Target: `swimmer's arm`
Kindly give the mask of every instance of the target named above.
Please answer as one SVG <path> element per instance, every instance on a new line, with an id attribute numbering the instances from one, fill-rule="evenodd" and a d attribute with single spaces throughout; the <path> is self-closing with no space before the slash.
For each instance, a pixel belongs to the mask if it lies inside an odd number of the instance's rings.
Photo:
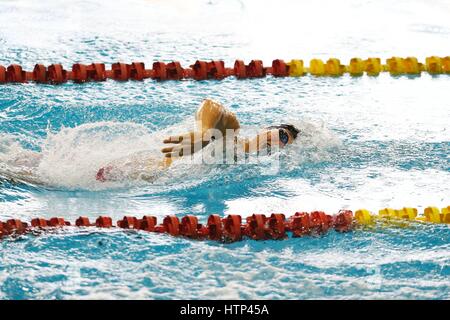
<path id="1" fill-rule="evenodd" d="M 208 138 L 200 132 L 196 131 L 192 131 L 181 135 L 171 136 L 163 140 L 163 143 L 168 144 L 175 144 L 172 146 L 163 148 L 161 151 L 165 156 L 167 158 L 176 158 L 192 154 L 200 150 L 208 145 L 212 139 Z"/>
<path id="2" fill-rule="evenodd" d="M 196 113 L 195 118 L 198 130 L 183 134 L 166 138 L 163 142 L 166 144 L 174 144 L 174 146 L 164 148 L 160 151 L 164 152 L 165 157 L 171 159 L 192 154 L 207 146 L 212 140 L 219 139 L 226 136 L 228 129 L 239 130 L 239 122 L 235 114 L 231 112 L 219 103 L 209 99 L 204 99 Z M 165 161 L 170 163 L 172 161 Z"/>
<path id="3" fill-rule="evenodd" d="M 259 134 L 253 138 L 249 139 L 247 138 L 238 140 L 238 144 L 242 144 L 241 145 L 245 153 L 250 153 L 259 152 L 266 148 L 271 146 L 271 135 L 269 134 Z"/>

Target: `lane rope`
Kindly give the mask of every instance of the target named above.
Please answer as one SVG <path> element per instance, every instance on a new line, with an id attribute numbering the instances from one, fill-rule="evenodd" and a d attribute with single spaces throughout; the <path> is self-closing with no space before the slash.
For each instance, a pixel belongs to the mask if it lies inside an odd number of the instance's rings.
<path id="1" fill-rule="evenodd" d="M 246 239 L 261 240 L 277 240 L 307 236 L 315 236 L 324 234 L 331 230 L 339 232 L 350 232 L 359 226 L 368 227 L 373 226 L 378 222 L 384 224 L 403 227 L 413 223 L 436 223 L 450 224 L 450 206 L 440 209 L 433 207 L 426 207 L 422 216 L 418 216 L 416 208 L 405 207 L 401 209 L 386 208 L 379 210 L 377 215 L 365 209 L 356 210 L 355 214 L 349 210 L 342 210 L 334 215 L 328 215 L 322 211 L 304 212 L 298 212 L 287 218 L 283 213 L 273 213 L 269 216 L 262 214 L 254 214 L 243 219 L 240 215 L 229 215 L 223 218 L 216 214 L 209 215 L 206 224 L 199 223 L 198 217 L 191 215 L 186 215 L 180 218 L 174 215 L 166 216 L 159 225 L 155 216 L 145 216 L 140 219 L 132 216 L 125 216 L 114 224 L 112 218 L 108 216 L 100 216 L 92 223 L 88 217 L 79 217 L 73 224 L 60 217 L 55 217 L 48 220 L 43 218 L 33 218 L 29 224 L 18 219 L 10 219 L 5 222 L 0 222 L 0 238 L 13 237 L 36 231 L 43 231 L 67 227 L 90 228 L 88 227 L 131 229 L 159 233 L 164 233 L 176 237 L 224 242 L 234 242 Z"/>
<path id="2" fill-rule="evenodd" d="M 198 80 L 205 80 L 212 79 L 219 80 L 232 76 L 238 79 L 261 78 L 270 75 L 274 77 L 299 77 L 309 74 L 315 76 L 340 76 L 347 74 L 354 76 L 361 76 L 365 73 L 369 76 L 376 76 L 383 72 L 388 72 L 392 75 L 420 75 L 423 71 L 433 75 L 442 74 L 450 74 L 450 56 L 443 57 L 431 56 L 426 58 L 425 63 L 420 63 L 416 57 L 392 57 L 387 59 L 383 65 L 380 58 L 352 58 L 346 66 L 337 58 L 331 58 L 326 61 L 319 59 L 312 59 L 307 68 L 302 60 L 296 59 L 286 62 L 281 59 L 273 60 L 271 67 L 264 67 L 262 60 L 252 60 L 249 64 L 245 64 L 243 60 L 236 60 L 232 68 L 226 67 L 223 61 L 218 60 L 210 61 L 202 61 L 198 60 L 193 64 L 185 68 L 181 66 L 180 62 L 174 61 L 169 63 L 161 62 L 154 62 L 151 69 L 147 69 L 143 62 L 133 62 L 129 64 L 120 62 L 113 63 L 108 70 L 104 63 L 81 64 L 77 63 L 72 66 L 71 70 L 67 70 L 60 64 L 53 64 L 47 67 L 42 64 L 36 64 L 33 71 L 25 71 L 19 64 L 12 64 L 7 67 L 0 65 L 0 84 L 33 82 L 37 83 L 60 84 L 70 81 L 77 83 L 104 81 L 111 79 L 118 81 L 125 81 L 132 80 L 141 81 L 148 78 L 160 81 L 189 79 Z"/>

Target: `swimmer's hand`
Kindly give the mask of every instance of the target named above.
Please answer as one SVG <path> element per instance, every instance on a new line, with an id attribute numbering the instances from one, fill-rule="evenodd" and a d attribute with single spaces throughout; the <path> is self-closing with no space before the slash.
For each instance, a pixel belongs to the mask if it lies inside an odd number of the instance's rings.
<path id="1" fill-rule="evenodd" d="M 190 132 L 185 134 L 176 136 L 170 136 L 162 141 L 166 144 L 174 144 L 174 146 L 166 147 L 160 151 L 164 154 L 166 158 L 176 158 L 191 155 L 205 147 L 209 142 L 209 140 L 203 140 L 204 138 L 200 132 Z"/>

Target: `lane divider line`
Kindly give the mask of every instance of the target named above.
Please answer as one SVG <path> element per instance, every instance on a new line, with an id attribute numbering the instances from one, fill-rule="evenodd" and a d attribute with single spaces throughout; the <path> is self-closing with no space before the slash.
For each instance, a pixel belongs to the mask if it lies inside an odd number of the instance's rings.
<path id="1" fill-rule="evenodd" d="M 422 71 L 433 75 L 442 74 L 450 74 L 450 56 L 443 57 L 431 56 L 426 58 L 425 63 L 420 63 L 416 57 L 392 57 L 387 59 L 383 65 L 380 58 L 372 57 L 366 59 L 352 58 L 348 65 L 342 64 L 338 58 L 331 58 L 326 61 L 319 59 L 310 59 L 309 67 L 305 66 L 303 60 L 296 59 L 286 62 L 281 59 L 273 60 L 271 67 L 264 67 L 262 60 L 252 60 L 248 65 L 242 60 L 236 60 L 232 68 L 227 68 L 222 60 L 204 61 L 198 60 L 193 64 L 185 68 L 176 60 L 169 63 L 161 62 L 154 62 L 151 69 L 147 69 L 143 62 L 133 62 L 129 64 L 120 62 L 113 63 L 108 70 L 104 63 L 81 64 L 77 63 L 72 66 L 71 70 L 67 70 L 60 64 L 53 64 L 47 67 L 42 64 L 36 64 L 33 71 L 25 71 L 19 64 L 12 64 L 7 67 L 0 65 L 0 84 L 29 82 L 53 84 L 61 84 L 71 81 L 75 83 L 98 82 L 110 79 L 118 81 L 127 81 L 131 80 L 140 81 L 150 78 L 158 81 L 190 79 L 201 81 L 210 79 L 221 80 L 227 77 L 233 76 L 238 79 L 262 78 L 270 75 L 274 77 L 299 77 L 309 74 L 316 76 L 328 76 L 337 77 L 346 74 L 357 77 L 365 73 L 369 76 L 376 76 L 383 72 L 389 72 L 392 76 L 407 75 L 420 75 Z"/>
<path id="2" fill-rule="evenodd" d="M 223 218 L 216 214 L 212 214 L 208 217 L 206 225 L 199 223 L 198 217 L 191 215 L 186 215 L 180 218 L 174 215 L 165 216 L 162 223 L 158 225 L 156 216 L 144 216 L 140 219 L 132 216 L 125 216 L 114 224 L 112 218 L 108 216 L 100 216 L 92 223 L 88 217 L 79 217 L 73 224 L 60 217 L 55 217 L 48 220 L 43 218 L 33 218 L 29 224 L 18 219 L 10 219 L 5 222 L 0 222 L 0 239 L 7 236 L 15 236 L 38 230 L 46 230 L 70 226 L 85 228 L 89 227 L 131 229 L 159 233 L 164 233 L 176 237 L 180 236 L 191 239 L 207 240 L 225 242 L 234 242 L 246 239 L 259 240 L 278 240 L 294 237 L 312 236 L 324 234 L 331 230 L 344 233 L 349 232 L 360 226 L 373 226 L 380 222 L 385 225 L 400 226 L 405 226 L 405 223 L 429 223 L 450 224 L 450 206 L 440 209 L 433 207 L 426 207 L 422 216 L 417 216 L 418 209 L 405 207 L 401 209 L 386 208 L 379 210 L 377 215 L 365 209 L 359 209 L 354 213 L 349 210 L 342 210 L 334 215 L 328 215 L 322 211 L 304 212 L 297 212 L 288 218 L 282 213 L 273 213 L 269 216 L 262 214 L 256 214 L 246 217 L 245 223 L 240 215 L 229 215 Z"/>

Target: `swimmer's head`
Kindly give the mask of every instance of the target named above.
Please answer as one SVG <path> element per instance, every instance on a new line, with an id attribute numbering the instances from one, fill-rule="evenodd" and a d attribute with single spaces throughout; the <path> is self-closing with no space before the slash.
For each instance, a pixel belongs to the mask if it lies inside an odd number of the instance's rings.
<path id="1" fill-rule="evenodd" d="M 274 131 L 278 131 L 278 136 L 279 144 L 282 148 L 283 147 L 288 144 L 292 144 L 297 137 L 300 132 L 300 130 L 293 125 L 289 124 L 279 124 L 281 125 L 270 126 L 266 128 L 270 131 L 268 132 Z"/>

